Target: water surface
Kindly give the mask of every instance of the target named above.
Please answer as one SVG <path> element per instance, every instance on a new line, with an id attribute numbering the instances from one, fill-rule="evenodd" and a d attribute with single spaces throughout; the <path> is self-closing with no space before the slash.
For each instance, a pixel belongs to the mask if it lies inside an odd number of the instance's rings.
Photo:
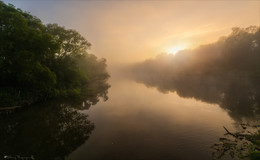
<path id="1" fill-rule="evenodd" d="M 121 159 L 128 160 L 138 160 L 145 159 L 156 160 L 169 159 L 188 160 L 192 159 L 205 160 L 212 159 L 211 155 L 212 151 L 210 147 L 225 133 L 223 126 L 232 129 L 234 121 L 229 116 L 226 111 L 221 108 L 216 104 L 211 104 L 200 101 L 193 98 L 183 98 L 172 92 L 164 93 L 160 92 L 155 88 L 146 86 L 124 77 L 116 77 L 112 75 L 110 81 L 111 87 L 108 94 L 109 100 L 105 102 L 101 102 L 87 110 L 83 111 L 96 126 L 89 139 L 67 158 L 71 160 L 82 160 L 89 159 L 93 160 L 106 159 L 117 160 Z"/>
<path id="2" fill-rule="evenodd" d="M 257 112 L 248 109 L 244 113 L 245 107 L 239 108 L 239 106 L 247 106 L 246 103 L 254 104 L 256 98 L 249 98 L 252 100 L 246 102 L 247 98 L 241 100 L 240 95 L 246 95 L 239 92 L 230 92 L 223 103 L 212 103 L 206 102 L 207 98 L 211 99 L 209 94 L 204 94 L 206 99 L 198 100 L 203 94 L 198 85 L 192 88 L 192 93 L 186 86 L 185 90 L 161 90 L 160 86 L 155 83 L 145 83 L 145 81 L 137 81 L 125 75 L 112 75 L 109 81 L 111 88 L 107 91 L 108 87 L 97 86 L 97 90 L 88 98 L 84 104 L 74 101 L 58 101 L 35 105 L 8 117 L 0 117 L 0 156 L 9 155 L 33 156 L 38 160 L 43 160 L 47 159 L 52 160 L 62 159 L 75 160 L 99 160 L 103 159 L 110 160 L 170 160 L 174 159 L 181 160 L 207 160 L 212 159 L 212 154 L 213 150 L 211 146 L 219 141 L 219 138 L 225 134 L 224 126 L 231 131 L 236 130 L 235 125 L 238 121 L 237 118 L 250 115 Z M 189 93 L 193 98 L 184 98 L 179 96 L 178 93 Z M 227 110 L 226 106 L 235 106 L 236 103 L 238 107 L 233 110 Z M 108 101 L 102 101 L 101 97 Z"/>

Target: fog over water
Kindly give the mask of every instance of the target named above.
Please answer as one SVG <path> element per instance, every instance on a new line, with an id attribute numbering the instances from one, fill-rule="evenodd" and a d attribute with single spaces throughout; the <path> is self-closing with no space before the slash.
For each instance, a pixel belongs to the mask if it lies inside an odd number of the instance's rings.
<path id="1" fill-rule="evenodd" d="M 156 57 L 134 65 L 131 67 L 132 77 L 138 82 L 144 83 L 147 86 L 156 87 L 161 93 L 176 92 L 179 96 L 187 98 L 194 98 L 208 103 L 217 104 L 228 111 L 232 118 L 239 120 L 246 118 L 259 119 L 260 110 L 259 109 L 259 94 L 260 89 L 259 82 L 259 65 L 260 55 L 259 53 L 260 31 L 258 27 L 251 27 L 244 29 L 234 28 L 232 33 L 228 37 L 223 37 L 218 41 L 214 43 L 206 45 L 203 45 L 196 49 L 179 51 L 176 55 L 168 54 L 163 54 Z"/>
<path id="2" fill-rule="evenodd" d="M 225 37 L 214 43 L 201 46 L 197 49 L 180 51 L 175 55 L 169 54 L 163 54 L 143 62 L 136 63 L 123 69 L 119 73 L 112 72 L 110 81 L 111 87 L 108 94 L 110 99 L 107 102 L 98 104 L 86 112 L 98 127 L 87 143 L 70 155 L 69 159 L 84 159 L 81 157 L 87 157 L 91 159 L 102 159 L 106 157 L 110 159 L 201 159 L 212 159 L 211 154 L 214 151 L 210 148 L 225 132 L 223 126 L 233 131 L 237 130 L 240 123 L 259 123 L 259 67 L 259 35 L 260 31 L 258 27 L 250 27 L 245 29 L 235 28 L 229 36 Z"/>
<path id="3" fill-rule="evenodd" d="M 112 76 L 110 80 L 111 87 L 108 94 L 109 100 L 105 102 L 101 102 L 84 112 L 89 115 L 89 119 L 94 122 L 96 127 L 88 141 L 69 156 L 69 159 L 130 159 L 152 159 L 156 160 L 163 159 L 207 159 L 211 159 L 212 149 L 209 147 L 218 140 L 219 136 L 224 134 L 223 125 L 232 130 L 234 121 L 227 115 L 227 113 L 216 105 L 206 103 L 192 99 L 181 98 L 175 93 L 170 93 L 166 94 L 159 92 L 154 88 L 148 88 L 144 85 L 135 82 L 126 78 Z M 185 154 L 187 152 L 192 154 Z"/>
<path id="4" fill-rule="evenodd" d="M 260 20 L 260 1 L 175 1 L 86 1 L 82 0 L 74 1 L 39 1 L 25 0 L 21 1 L 9 0 L 2 0 L 6 3 L 12 3 L 23 10 L 27 11 L 41 19 L 44 24 L 55 23 L 77 31 L 91 43 L 91 48 L 87 52 L 95 55 L 106 64 L 110 77 L 107 82 L 93 83 L 86 94 L 88 98 L 83 102 L 67 102 L 67 100 L 37 104 L 33 107 L 23 111 L 12 119 L 0 118 L 0 154 L 0 158 L 8 154 L 33 155 L 40 160 L 50 159 L 83 160 L 206 160 L 212 159 L 212 146 L 226 133 L 223 126 L 234 132 L 240 129 L 238 124 L 245 123 L 259 124 L 260 118 Z M 92 70 L 93 74 L 98 71 Z"/>

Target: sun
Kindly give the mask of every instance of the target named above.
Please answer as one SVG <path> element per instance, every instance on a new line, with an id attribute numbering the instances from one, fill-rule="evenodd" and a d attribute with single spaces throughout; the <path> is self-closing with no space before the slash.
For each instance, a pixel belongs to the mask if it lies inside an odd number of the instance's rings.
<path id="1" fill-rule="evenodd" d="M 174 46 L 168 49 L 167 52 L 167 53 L 172 54 L 176 54 L 178 51 L 183 50 L 187 47 L 183 45 L 177 45 L 175 46 Z"/>

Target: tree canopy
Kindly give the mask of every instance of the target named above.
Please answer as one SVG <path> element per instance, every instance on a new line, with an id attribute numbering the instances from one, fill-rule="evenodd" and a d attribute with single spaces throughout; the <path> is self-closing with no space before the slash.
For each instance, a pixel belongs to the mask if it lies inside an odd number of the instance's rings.
<path id="1" fill-rule="evenodd" d="M 260 39 L 260 27 L 255 26 L 251 26 L 247 28 L 233 28 L 232 33 L 225 37 L 220 38 L 217 42 L 210 44 L 201 46 L 192 50 L 184 50 L 179 52 L 175 55 L 164 54 L 159 56 L 154 59 L 150 59 L 132 66 L 131 70 L 136 81 L 146 84 L 148 86 L 153 86 L 162 92 L 175 92 L 180 96 L 188 98 L 195 98 L 205 102 L 219 104 L 220 106 L 228 111 L 232 118 L 239 120 L 243 118 L 252 119 L 259 118 L 260 112 Z"/>
<path id="2" fill-rule="evenodd" d="M 45 25 L 36 17 L 28 13 L 16 8 L 12 5 L 7 5 L 0 1 L 0 88 L 0 106 L 20 105 L 33 103 L 38 101 L 42 101 L 56 97 L 72 97 L 83 98 L 84 95 L 89 94 L 91 83 L 97 83 L 96 78 L 100 81 L 105 82 L 109 76 L 106 70 L 106 64 L 104 59 L 99 60 L 96 56 L 87 53 L 87 49 L 89 49 L 91 45 L 87 40 L 76 31 L 71 29 L 66 29 L 56 24 L 49 24 Z M 110 86 L 105 83 L 106 89 Z"/>

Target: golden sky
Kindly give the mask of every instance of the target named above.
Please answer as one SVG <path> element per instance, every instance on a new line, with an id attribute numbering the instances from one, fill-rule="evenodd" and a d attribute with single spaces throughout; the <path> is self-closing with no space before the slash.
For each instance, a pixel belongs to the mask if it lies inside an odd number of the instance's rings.
<path id="1" fill-rule="evenodd" d="M 92 1 L 76 0 L 43 1 L 36 1 L 28 0 L 18 1 L 6 0 L 3 2 L 8 2 L 13 4 L 17 7 L 30 12 L 38 17 L 45 23 L 57 23 L 67 28 L 71 28 L 76 30 L 92 43 L 92 47 L 90 53 L 93 53 L 99 57 L 103 57 L 107 59 L 109 64 L 115 64 L 139 61 L 153 57 L 164 52 L 168 52 L 173 48 L 172 52 L 185 48 L 193 48 L 199 45 L 214 42 L 220 37 L 230 33 L 232 27 L 247 27 L 251 25 L 260 25 L 260 0 L 251 1 L 249 0 L 221 0 L 205 1 L 201 0 L 187 1 L 180 1 L 174 0 L 170 1 L 156 1 L 152 0 L 142 1 Z"/>

